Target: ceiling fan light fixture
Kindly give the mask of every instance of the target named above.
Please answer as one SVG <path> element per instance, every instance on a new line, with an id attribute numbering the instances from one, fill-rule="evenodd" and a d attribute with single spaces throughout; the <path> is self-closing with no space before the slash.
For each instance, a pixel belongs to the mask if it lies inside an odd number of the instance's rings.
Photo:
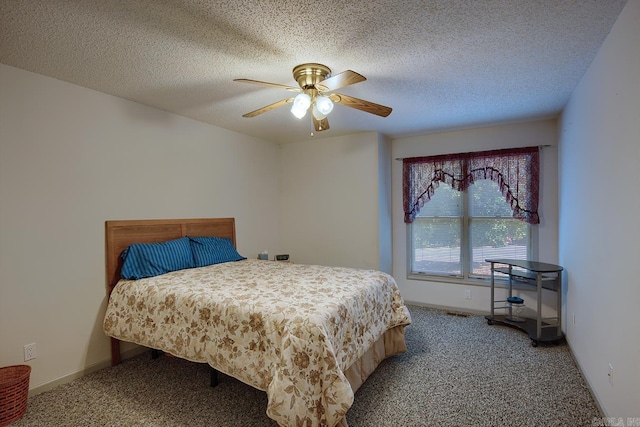
<path id="1" fill-rule="evenodd" d="M 311 98 L 308 94 L 304 93 L 299 93 L 295 98 L 291 110 L 292 114 L 296 117 L 300 119 L 304 117 L 311 104 Z"/>
<path id="2" fill-rule="evenodd" d="M 310 108 L 314 127 L 317 132 L 330 129 L 327 116 L 331 113 L 336 103 L 382 117 L 387 117 L 393 109 L 375 103 L 334 92 L 337 90 L 360 82 L 367 81 L 365 77 L 349 69 L 333 76 L 328 66 L 316 63 L 304 63 L 293 68 L 293 76 L 299 87 L 294 87 L 280 84 L 248 79 L 233 79 L 236 81 L 283 89 L 298 93 L 297 97 L 290 97 L 242 115 L 247 118 L 254 117 L 282 106 L 292 104 L 291 111 L 296 118 L 302 119 Z M 329 97 L 323 94 L 330 93 Z"/>
<path id="3" fill-rule="evenodd" d="M 333 109 L 334 105 L 330 98 L 329 98 L 325 96 L 318 96 L 315 100 L 315 106 L 319 112 L 321 114 L 325 116 L 326 117 Z"/>

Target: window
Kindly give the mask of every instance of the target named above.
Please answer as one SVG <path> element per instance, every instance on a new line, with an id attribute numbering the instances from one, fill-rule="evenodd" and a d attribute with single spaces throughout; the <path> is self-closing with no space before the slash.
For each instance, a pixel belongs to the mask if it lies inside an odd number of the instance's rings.
<path id="1" fill-rule="evenodd" d="M 537 211 L 538 198 L 539 160 L 537 147 L 522 148 L 403 159 L 403 198 L 405 214 L 405 222 L 409 224 L 411 248 L 410 273 L 447 276 L 462 278 L 486 277 L 490 275 L 489 265 L 483 260 L 490 258 L 532 259 L 531 252 L 532 233 L 530 224 L 540 223 Z"/>
<path id="2" fill-rule="evenodd" d="M 512 218 L 512 211 L 499 189 L 498 184 L 490 180 L 481 180 L 476 182 L 465 191 L 457 191 L 448 186 L 439 186 L 428 203 L 424 205 L 410 226 L 411 250 L 410 274 L 419 274 L 447 276 L 458 278 L 481 278 L 490 276 L 490 264 L 483 261 L 488 258 L 530 259 L 531 238 L 530 227 L 527 223 Z"/>

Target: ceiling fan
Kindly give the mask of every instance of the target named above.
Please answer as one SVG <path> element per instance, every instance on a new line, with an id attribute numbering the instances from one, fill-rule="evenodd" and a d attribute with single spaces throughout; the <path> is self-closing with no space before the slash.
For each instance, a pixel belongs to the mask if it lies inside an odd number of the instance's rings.
<path id="1" fill-rule="evenodd" d="M 338 89 L 367 80 L 364 76 L 350 70 L 331 76 L 331 71 L 329 67 L 316 63 L 304 63 L 293 68 L 293 76 L 299 87 L 290 86 L 248 79 L 234 79 L 234 81 L 279 88 L 300 93 L 296 96 L 281 100 L 243 115 L 243 117 L 250 118 L 287 104 L 292 104 L 291 111 L 294 116 L 301 119 L 310 108 L 312 112 L 311 116 L 316 131 L 321 131 L 329 129 L 327 116 L 332 110 L 335 103 L 377 115 L 385 118 L 392 112 L 391 108 L 368 101 L 338 93 L 329 93 Z"/>

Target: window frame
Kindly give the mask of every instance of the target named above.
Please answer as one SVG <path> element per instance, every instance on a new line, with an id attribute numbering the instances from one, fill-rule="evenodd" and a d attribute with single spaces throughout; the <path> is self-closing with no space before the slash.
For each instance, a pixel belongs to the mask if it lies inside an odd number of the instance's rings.
<path id="1" fill-rule="evenodd" d="M 407 243 L 407 253 L 410 255 L 406 257 L 407 264 L 406 267 L 407 275 L 407 279 L 434 282 L 481 285 L 490 286 L 491 280 L 490 276 L 485 277 L 472 274 L 472 269 L 470 269 L 470 259 L 472 255 L 470 228 L 470 223 L 473 218 L 469 216 L 470 206 L 469 198 L 470 196 L 468 189 L 462 190 L 462 216 L 460 217 L 461 233 L 460 251 L 461 267 L 462 274 L 459 276 L 448 274 L 429 273 L 413 271 L 414 249 L 413 226 L 418 217 L 411 223 L 406 223 Z M 527 249 L 528 257 L 530 261 L 534 261 L 538 259 L 538 235 L 539 227 L 536 225 L 525 223 L 528 230 Z M 504 284 L 508 283 L 508 277 L 502 277 L 499 275 L 494 278 L 498 284 Z M 492 219 L 505 219 L 505 217 L 488 217 L 474 217 L 481 219 L 487 218 Z"/>

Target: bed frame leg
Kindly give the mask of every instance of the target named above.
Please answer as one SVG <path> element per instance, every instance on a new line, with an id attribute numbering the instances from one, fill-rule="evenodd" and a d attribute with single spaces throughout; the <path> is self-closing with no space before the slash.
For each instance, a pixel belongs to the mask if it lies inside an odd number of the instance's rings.
<path id="1" fill-rule="evenodd" d="M 115 366 L 121 363 L 120 346 L 120 341 L 114 338 L 110 338 L 111 344 L 111 366 Z"/>
<path id="2" fill-rule="evenodd" d="M 218 377 L 218 371 L 210 366 L 209 365 L 210 377 L 210 385 L 211 387 L 215 387 L 219 384 Z M 152 359 L 158 359 L 163 353 L 161 350 L 153 349 L 151 349 L 151 355 Z"/>
<path id="3" fill-rule="evenodd" d="M 218 381 L 218 371 L 215 369 L 211 367 L 209 367 L 210 373 L 210 386 L 213 387 L 217 386 L 219 382 Z"/>

